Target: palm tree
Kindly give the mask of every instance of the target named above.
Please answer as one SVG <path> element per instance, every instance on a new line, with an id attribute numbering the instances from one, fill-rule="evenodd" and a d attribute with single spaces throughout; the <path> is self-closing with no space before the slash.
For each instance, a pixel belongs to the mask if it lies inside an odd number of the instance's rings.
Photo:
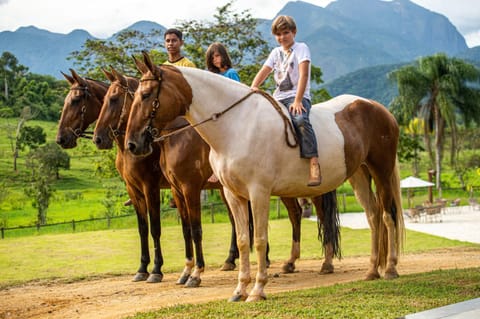
<path id="1" fill-rule="evenodd" d="M 436 55 L 420 58 L 414 63 L 391 72 L 388 77 L 397 82 L 399 94 L 389 106 L 401 124 L 405 124 L 415 117 L 423 119 L 425 123 L 423 133 L 426 147 L 431 161 L 435 166 L 437 188 L 441 198 L 441 165 L 443 157 L 443 150 L 446 128 L 450 127 L 452 142 L 452 151 L 455 147 L 457 135 L 457 116 L 461 116 L 466 126 L 473 122 L 480 123 L 480 88 L 479 84 L 480 72 L 475 66 L 457 58 L 450 58 L 443 54 Z M 434 131 L 434 140 L 435 152 L 433 154 L 430 135 Z"/>

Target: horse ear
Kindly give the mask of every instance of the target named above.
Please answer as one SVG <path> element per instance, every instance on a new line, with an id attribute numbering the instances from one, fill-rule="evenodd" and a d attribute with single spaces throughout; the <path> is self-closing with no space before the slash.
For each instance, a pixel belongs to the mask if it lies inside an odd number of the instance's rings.
<path id="1" fill-rule="evenodd" d="M 110 82 L 113 82 L 115 79 L 114 75 L 103 68 L 101 68 L 102 71 Z"/>
<path id="2" fill-rule="evenodd" d="M 148 52 L 144 51 L 142 51 L 143 57 L 144 57 L 144 61 L 147 67 L 151 72 L 155 74 L 154 69 L 155 71 L 155 67 L 152 61 L 150 56 L 149 56 Z"/>
<path id="3" fill-rule="evenodd" d="M 75 80 L 70 76 L 61 71 L 60 71 L 61 73 L 70 84 L 71 85 L 73 85 L 75 82 Z"/>
<path id="4" fill-rule="evenodd" d="M 111 70 L 115 78 L 124 86 L 128 86 L 128 83 L 125 77 L 115 69 L 112 67 L 111 66 Z"/>
<path id="5" fill-rule="evenodd" d="M 133 58 L 138 70 L 143 74 L 147 72 L 148 72 L 148 68 L 143 62 L 139 60 L 134 56 L 132 54 L 132 58 Z"/>
<path id="6" fill-rule="evenodd" d="M 81 85 L 86 87 L 87 86 L 87 82 L 74 71 L 76 70 L 70 69 L 69 69 L 71 73 L 73 78 L 77 83 L 81 84 Z"/>

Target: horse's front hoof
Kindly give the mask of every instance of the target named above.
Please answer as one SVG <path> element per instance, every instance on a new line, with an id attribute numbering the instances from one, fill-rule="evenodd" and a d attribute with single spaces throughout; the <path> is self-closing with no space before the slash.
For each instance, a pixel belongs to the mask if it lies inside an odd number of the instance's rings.
<path id="1" fill-rule="evenodd" d="M 133 282 L 146 281 L 149 276 L 149 273 L 143 273 L 137 272 L 132 280 Z"/>
<path id="2" fill-rule="evenodd" d="M 333 264 L 323 263 L 320 271 L 321 274 L 330 274 L 334 272 L 334 268 Z"/>
<path id="3" fill-rule="evenodd" d="M 295 268 L 295 264 L 290 262 L 285 263 L 282 267 L 282 272 L 285 273 L 294 273 Z"/>
<path id="4" fill-rule="evenodd" d="M 163 279 L 163 275 L 162 273 L 158 274 L 155 274 L 151 273 L 147 280 L 147 283 L 160 283 Z"/>
<path id="5" fill-rule="evenodd" d="M 255 302 L 262 301 L 267 299 L 266 296 L 267 295 L 262 294 L 260 295 L 249 295 L 247 299 L 246 298 L 246 302 Z"/>
<path id="6" fill-rule="evenodd" d="M 185 284 L 185 287 L 190 288 L 194 288 L 199 287 L 201 282 L 201 278 L 199 277 L 191 277 L 191 275 Z"/>
<path id="7" fill-rule="evenodd" d="M 232 295 L 234 296 L 230 297 L 228 301 L 231 302 L 237 302 L 244 301 L 248 298 L 247 297 L 246 295 Z"/>
<path id="8" fill-rule="evenodd" d="M 371 272 L 367 273 L 365 280 L 369 281 L 374 280 L 376 280 L 380 278 L 380 273 L 379 275 L 378 271 L 369 271 Z"/>
<path id="9" fill-rule="evenodd" d="M 186 275 L 184 274 L 177 280 L 176 284 L 180 285 L 184 285 L 187 281 L 189 279 L 190 275 Z"/>
<path id="10" fill-rule="evenodd" d="M 390 270 L 387 270 L 385 273 L 384 278 L 388 280 L 395 279 L 399 277 L 399 276 L 398 272 L 394 269 Z"/>
<path id="11" fill-rule="evenodd" d="M 225 262 L 223 266 L 222 266 L 220 270 L 223 271 L 233 271 L 236 267 L 237 266 L 233 263 Z"/>

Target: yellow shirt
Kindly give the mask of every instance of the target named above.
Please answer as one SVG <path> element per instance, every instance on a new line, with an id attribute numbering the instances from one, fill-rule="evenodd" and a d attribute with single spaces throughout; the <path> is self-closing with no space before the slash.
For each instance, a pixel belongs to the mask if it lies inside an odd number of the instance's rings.
<path id="1" fill-rule="evenodd" d="M 191 67 L 196 68 L 195 64 L 187 58 L 185 57 L 183 57 L 178 60 L 174 62 L 166 61 L 162 64 L 170 65 L 181 66 L 187 67 Z"/>

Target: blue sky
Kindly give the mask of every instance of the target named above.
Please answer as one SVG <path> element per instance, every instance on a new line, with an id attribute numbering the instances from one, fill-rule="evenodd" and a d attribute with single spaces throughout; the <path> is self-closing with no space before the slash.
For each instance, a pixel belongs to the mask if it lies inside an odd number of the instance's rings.
<path id="1" fill-rule="evenodd" d="M 166 3 L 173 4 L 167 6 L 165 1 L 151 0 L 83 0 L 82 2 L 69 0 L 46 0 L 42 1 L 22 0 L 0 0 L 0 31 L 15 31 L 18 27 L 34 25 L 39 28 L 58 33 L 68 33 L 75 29 L 83 29 L 95 36 L 101 38 L 106 38 L 118 31 L 140 20 L 147 20 L 154 21 L 168 27 L 174 26 L 176 21 L 192 19 L 199 20 L 209 20 L 216 11 L 216 8 L 225 5 L 229 0 L 211 0 L 207 1 L 189 0 L 177 0 Z M 457 28 L 465 37 L 470 47 L 480 45 L 480 2 L 476 0 L 410 0 L 432 11 L 444 14 Z M 271 19 L 289 0 L 234 0 L 233 5 L 234 10 L 239 11 L 249 9 L 253 17 Z M 333 0 L 303 0 L 309 3 L 324 7 Z"/>

